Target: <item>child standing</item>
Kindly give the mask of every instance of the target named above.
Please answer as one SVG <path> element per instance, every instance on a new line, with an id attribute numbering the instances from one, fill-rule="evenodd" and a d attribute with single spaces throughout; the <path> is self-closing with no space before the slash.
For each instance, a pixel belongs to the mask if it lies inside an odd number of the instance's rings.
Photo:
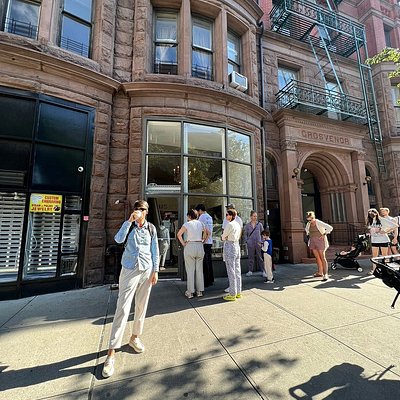
<path id="1" fill-rule="evenodd" d="M 263 254 L 264 262 L 264 268 L 266 276 L 264 283 L 270 283 L 268 284 L 274 283 L 274 279 L 272 269 L 272 256 L 273 248 L 272 241 L 270 238 L 270 233 L 267 229 L 261 232 L 262 237 L 262 241 L 263 240 L 261 249 Z"/>

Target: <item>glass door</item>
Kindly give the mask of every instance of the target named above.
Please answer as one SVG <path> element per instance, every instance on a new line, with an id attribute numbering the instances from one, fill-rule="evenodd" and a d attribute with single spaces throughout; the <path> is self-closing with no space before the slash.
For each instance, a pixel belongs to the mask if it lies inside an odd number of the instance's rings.
<path id="1" fill-rule="evenodd" d="M 157 232 L 160 256 L 159 271 L 159 277 L 182 277 L 183 264 L 181 247 L 176 235 L 182 224 L 180 216 L 179 198 L 177 196 L 173 197 L 155 196 L 147 199 L 150 209 L 149 208 L 148 220 L 155 225 Z"/>

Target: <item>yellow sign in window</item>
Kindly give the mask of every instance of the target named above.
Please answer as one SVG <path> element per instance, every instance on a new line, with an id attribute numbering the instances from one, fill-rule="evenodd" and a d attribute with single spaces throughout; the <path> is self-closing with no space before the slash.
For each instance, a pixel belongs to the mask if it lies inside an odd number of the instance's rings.
<path id="1" fill-rule="evenodd" d="M 62 201 L 62 195 L 46 194 L 37 194 L 33 193 L 31 196 L 30 201 L 29 212 L 53 213 L 61 213 Z"/>

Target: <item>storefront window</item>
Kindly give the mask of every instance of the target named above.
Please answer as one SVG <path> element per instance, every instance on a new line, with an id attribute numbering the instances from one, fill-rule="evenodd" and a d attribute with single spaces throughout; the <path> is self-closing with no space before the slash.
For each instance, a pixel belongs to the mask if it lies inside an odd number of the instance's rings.
<path id="1" fill-rule="evenodd" d="M 229 130 L 228 133 L 228 143 L 227 147 L 230 160 L 233 160 L 246 163 L 250 163 L 251 156 L 250 141 L 250 137 L 246 135 L 242 134 Z"/>
<path id="2" fill-rule="evenodd" d="M 251 168 L 249 165 L 245 165 L 233 162 L 228 162 L 229 184 L 229 194 L 236 196 L 241 196 L 245 197 L 248 196 L 252 196 L 252 189 Z"/>
<path id="3" fill-rule="evenodd" d="M 212 127 L 206 125 L 192 124 L 185 124 L 185 130 L 187 141 L 187 153 L 192 154 L 201 155 L 221 158 L 225 155 L 223 142 L 224 142 L 225 129 Z"/>
<path id="4" fill-rule="evenodd" d="M 148 124 L 148 152 L 157 153 L 180 153 L 181 149 L 181 124 L 177 122 L 170 122 L 150 121 Z"/>
<path id="5" fill-rule="evenodd" d="M 188 192 L 197 192 L 219 194 L 225 193 L 223 181 L 223 161 L 211 159 L 190 157 L 188 160 Z"/>
<path id="6" fill-rule="evenodd" d="M 210 126 L 191 123 L 165 121 L 149 121 L 147 125 L 147 156 L 145 192 L 149 198 L 156 196 L 176 196 L 181 199 L 180 215 L 184 216 L 188 209 L 195 207 L 199 203 L 204 203 L 214 222 L 213 233 L 213 256 L 220 257 L 222 249 L 220 239 L 222 232 L 222 222 L 225 215 L 225 205 L 231 202 L 235 203 L 238 211 L 246 223 L 249 219 L 250 211 L 254 208 L 251 142 L 251 136 L 221 127 Z M 155 211 L 161 215 L 153 215 L 153 221 L 162 220 L 162 209 Z M 182 151 L 179 147 L 182 141 L 183 145 Z M 180 131 L 184 136 L 181 141 Z M 180 222 L 186 222 L 184 217 Z"/>

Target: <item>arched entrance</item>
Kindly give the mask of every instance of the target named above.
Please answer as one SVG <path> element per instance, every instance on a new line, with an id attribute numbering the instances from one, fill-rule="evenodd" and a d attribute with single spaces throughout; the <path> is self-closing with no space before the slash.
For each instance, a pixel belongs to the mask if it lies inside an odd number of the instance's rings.
<path id="1" fill-rule="evenodd" d="M 334 230 L 331 235 L 330 239 L 331 243 L 347 243 L 353 239 L 353 232 L 354 228 L 351 223 L 355 218 L 351 204 L 355 202 L 354 193 L 356 189 L 355 185 L 351 182 L 350 177 L 351 173 L 346 169 L 346 156 L 341 159 L 331 153 L 323 152 L 317 152 L 307 155 L 301 167 L 300 179 L 301 181 L 301 193 L 302 215 L 303 218 L 306 212 L 311 210 L 315 211 L 317 217 L 334 226 Z"/>

